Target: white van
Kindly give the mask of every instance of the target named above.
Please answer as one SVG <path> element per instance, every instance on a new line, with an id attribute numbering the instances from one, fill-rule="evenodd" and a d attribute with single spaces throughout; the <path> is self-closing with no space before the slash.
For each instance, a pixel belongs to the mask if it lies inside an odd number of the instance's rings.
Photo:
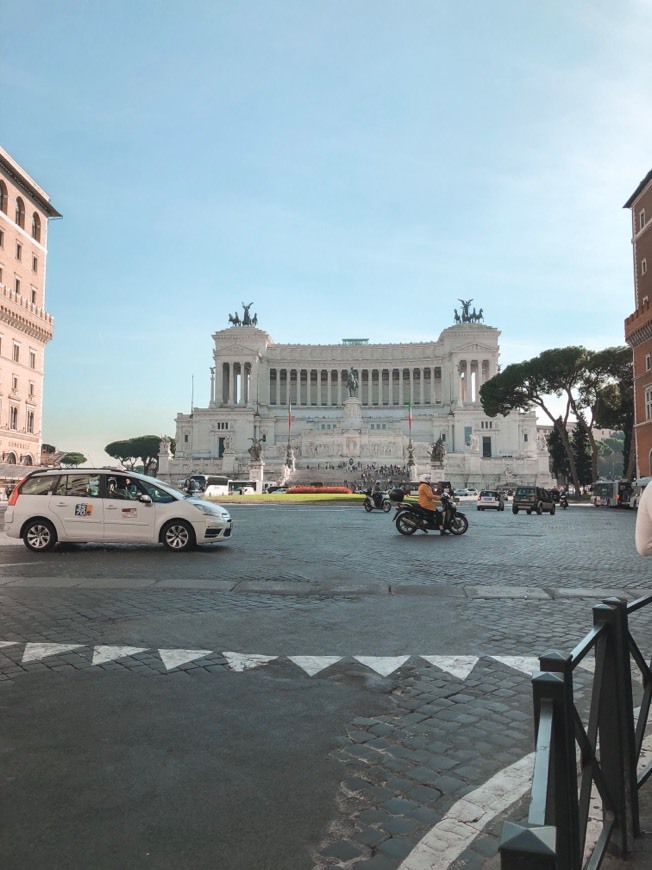
<path id="1" fill-rule="evenodd" d="M 138 473 L 109 469 L 84 469 L 37 469 L 21 481 L 11 494 L 5 515 L 5 532 L 9 537 L 22 539 L 27 548 L 35 552 L 44 552 L 53 548 L 57 542 L 98 543 L 162 543 L 168 550 L 182 551 L 191 549 L 197 544 L 217 544 L 231 537 L 233 524 L 229 512 L 219 505 L 208 503 L 197 497 L 185 496 L 175 488 L 161 481 Z"/>

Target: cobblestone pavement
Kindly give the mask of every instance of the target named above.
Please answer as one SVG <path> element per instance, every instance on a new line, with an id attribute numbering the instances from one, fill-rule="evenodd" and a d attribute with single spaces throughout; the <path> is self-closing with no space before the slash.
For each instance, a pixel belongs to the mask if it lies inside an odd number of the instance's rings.
<path id="1" fill-rule="evenodd" d="M 591 605 L 612 594 L 634 598 L 647 593 L 649 566 L 634 553 L 634 513 L 578 507 L 549 516 L 476 513 L 469 503 L 470 530 L 464 537 L 398 536 L 389 517 L 352 508 L 232 507 L 236 532 L 228 547 L 173 555 L 157 548 L 84 546 L 36 556 L 5 538 L 0 549 L 0 702 L 9 722 L 9 749 L 16 766 L 9 796 L 18 837 L 0 851 L 6 866 L 43 866 L 29 860 L 29 808 L 35 785 L 18 764 L 34 753 L 47 761 L 52 743 L 38 744 L 14 695 L 42 722 L 48 706 L 62 715 L 61 692 L 83 705 L 91 691 L 107 716 L 123 716 L 118 698 L 132 698 L 136 707 L 155 697 L 170 718 L 180 715 L 178 705 L 209 705 L 237 707 L 238 729 L 230 732 L 234 747 L 247 732 L 250 758 L 237 760 L 252 778 L 237 787 L 225 808 L 220 783 L 206 788 L 205 801 L 231 817 L 226 828 L 194 828 L 192 859 L 185 836 L 144 858 L 141 829 L 116 837 L 130 863 L 115 863 L 94 841 L 93 866 L 214 867 L 209 846 L 200 846 L 207 831 L 227 846 L 220 867 L 318 868 L 337 867 L 373 870 L 494 867 L 501 822 L 522 816 L 524 804 L 514 803 L 461 846 L 444 823 L 460 801 L 532 751 L 531 683 L 526 662 L 553 647 L 567 653 L 592 625 Z M 253 734 L 253 718 L 278 715 L 278 733 L 266 742 Z M 650 616 L 642 609 L 634 624 L 644 651 L 651 646 Z M 414 851 L 422 838 L 438 824 L 439 855 Z M 88 867 L 73 849 L 58 866 L 45 851 L 39 859 L 51 866 Z M 274 753 L 297 771 L 265 775 Z M 40 808 L 54 828 L 53 792 L 45 790 Z M 591 674 L 578 674 L 578 698 L 589 692 Z M 253 814 L 247 797 L 253 790 L 266 798 Z M 443 660 L 453 656 L 468 656 L 466 672 Z M 316 658 L 299 666 L 293 657 L 332 657 L 317 671 Z M 304 723 L 315 744 L 303 747 L 297 735 Z M 295 759 L 286 759 L 288 730 L 297 743 Z M 79 775 L 70 771 L 66 795 L 79 786 Z M 181 664 L 166 652 L 199 654 Z M 268 705 L 282 696 L 289 707 L 268 712 Z M 237 852 L 247 838 L 258 859 Z M 60 831 L 49 840 L 50 848 L 64 849 Z M 69 727 L 85 717 L 72 705 Z M 228 753 L 218 763 L 232 778 Z M 35 644 L 60 644 L 73 649 L 40 648 Z M 95 741 L 98 724 L 85 722 Z M 398 657 L 383 669 L 380 657 Z M 292 816 L 278 818 L 282 803 Z"/>

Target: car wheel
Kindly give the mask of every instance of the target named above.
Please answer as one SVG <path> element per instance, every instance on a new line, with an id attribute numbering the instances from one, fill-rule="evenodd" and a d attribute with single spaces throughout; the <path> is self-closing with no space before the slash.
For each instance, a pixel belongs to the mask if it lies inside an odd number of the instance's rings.
<path id="1" fill-rule="evenodd" d="M 404 535 L 412 535 L 417 529 L 417 524 L 412 518 L 404 513 L 400 513 L 395 522 L 398 531 Z"/>
<path id="2" fill-rule="evenodd" d="M 554 504 L 553 503 L 550 513 L 551 516 L 554 516 L 556 508 Z"/>
<path id="3" fill-rule="evenodd" d="M 514 514 L 518 514 L 519 511 L 518 508 L 513 507 L 512 509 L 512 513 Z"/>
<path id="4" fill-rule="evenodd" d="M 542 505 L 540 502 L 537 506 L 536 511 L 537 515 L 541 515 L 543 511 Z"/>
<path id="5" fill-rule="evenodd" d="M 478 506 L 477 509 L 477 511 L 481 511 L 483 509 Z"/>
<path id="6" fill-rule="evenodd" d="M 194 547 L 196 542 L 194 530 L 190 524 L 183 520 L 172 520 L 163 527 L 161 534 L 161 541 L 167 549 L 175 551 L 186 551 Z"/>
<path id="7" fill-rule="evenodd" d="M 531 509 L 529 509 L 526 511 L 527 515 L 531 515 L 532 512 Z"/>
<path id="8" fill-rule="evenodd" d="M 26 547 L 33 552 L 44 552 L 53 548 L 57 541 L 57 536 L 55 528 L 49 521 L 42 519 L 30 521 L 25 527 L 23 534 L 23 540 Z"/>

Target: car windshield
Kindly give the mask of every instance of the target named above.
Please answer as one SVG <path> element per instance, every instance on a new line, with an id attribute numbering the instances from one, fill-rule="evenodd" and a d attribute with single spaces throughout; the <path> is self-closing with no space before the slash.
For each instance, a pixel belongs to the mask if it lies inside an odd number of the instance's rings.
<path id="1" fill-rule="evenodd" d="M 155 486 L 163 490 L 177 499 L 186 495 L 174 486 L 152 477 L 143 475 L 136 478 L 144 484 L 146 489 L 148 484 Z"/>

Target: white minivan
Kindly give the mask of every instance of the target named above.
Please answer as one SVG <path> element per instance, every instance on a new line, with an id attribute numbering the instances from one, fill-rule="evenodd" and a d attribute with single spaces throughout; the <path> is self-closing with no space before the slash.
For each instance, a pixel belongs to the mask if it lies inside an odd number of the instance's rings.
<path id="1" fill-rule="evenodd" d="M 5 530 L 8 536 L 22 539 L 28 549 L 39 553 L 49 550 L 58 542 L 147 543 L 162 543 L 168 550 L 183 551 L 198 545 L 221 543 L 231 536 L 233 525 L 229 513 L 222 507 L 193 496 L 186 496 L 175 488 L 157 479 L 123 470 L 105 469 L 51 469 L 34 471 L 19 483 L 10 496 L 5 516 Z"/>

